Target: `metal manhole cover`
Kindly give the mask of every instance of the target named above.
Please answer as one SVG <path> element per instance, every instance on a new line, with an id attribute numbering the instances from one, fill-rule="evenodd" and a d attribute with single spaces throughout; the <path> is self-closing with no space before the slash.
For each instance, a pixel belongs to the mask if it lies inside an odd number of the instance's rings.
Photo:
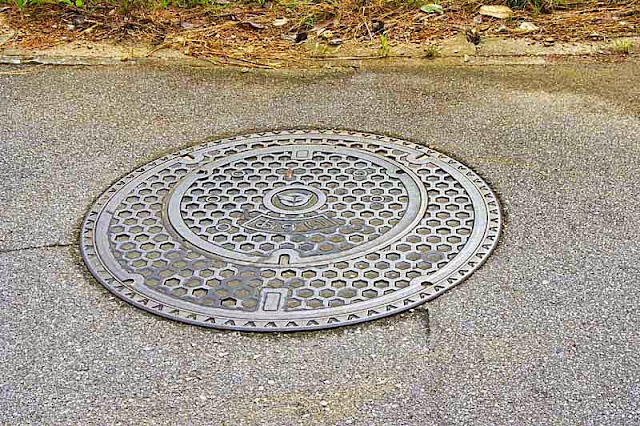
<path id="1" fill-rule="evenodd" d="M 112 292 L 134 305 L 159 315 L 204 326 L 259 331 L 317 329 L 371 320 L 408 309 L 439 295 L 471 274 L 487 257 L 496 244 L 501 226 L 500 210 L 495 195 L 475 173 L 449 157 L 413 143 L 370 134 L 332 131 L 291 131 L 242 136 L 193 147 L 159 159 L 126 176 L 101 196 L 87 215 L 83 225 L 81 243 L 83 257 L 92 273 Z"/>

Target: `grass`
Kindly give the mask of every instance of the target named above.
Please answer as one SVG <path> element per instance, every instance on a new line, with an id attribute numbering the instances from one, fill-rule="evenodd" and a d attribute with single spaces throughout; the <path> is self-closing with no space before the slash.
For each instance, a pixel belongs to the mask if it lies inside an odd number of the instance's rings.
<path id="1" fill-rule="evenodd" d="M 313 15 L 309 15 L 302 17 L 299 24 L 303 29 L 307 30 L 311 30 L 314 26 L 315 19 Z"/>
<path id="2" fill-rule="evenodd" d="M 438 56 L 440 52 L 440 47 L 439 49 L 438 45 L 432 43 L 427 46 L 424 51 L 425 55 L 425 59 L 426 58 L 432 59 Z"/>
<path id="3" fill-rule="evenodd" d="M 630 54 L 633 49 L 633 44 L 628 40 L 615 40 L 612 45 L 611 50 L 617 53 L 626 55 Z"/>
<path id="4" fill-rule="evenodd" d="M 26 7 L 29 1 L 30 0 L 15 0 L 15 3 L 19 10 L 24 13 Z"/>
<path id="5" fill-rule="evenodd" d="M 82 8 L 84 5 L 84 1 L 82 0 L 60 0 L 61 3 L 69 7 L 73 7 Z"/>
<path id="6" fill-rule="evenodd" d="M 391 47 L 389 43 L 389 39 L 388 35 L 385 31 L 384 33 L 380 35 L 380 44 L 379 55 L 382 57 L 388 57 L 390 53 Z"/>
<path id="7" fill-rule="evenodd" d="M 14 28 L 20 36 L 10 41 L 8 46 L 31 49 L 58 45 L 61 39 L 72 41 L 80 40 L 116 43 L 131 42 L 151 45 L 155 51 L 169 47 L 196 57 L 220 57 L 260 66 L 269 66 L 282 58 L 290 62 L 307 56 L 309 46 L 314 45 L 321 55 L 325 50 L 325 45 L 337 46 L 332 53 L 345 56 L 360 55 L 364 46 L 367 56 L 389 57 L 393 46 L 409 43 L 424 46 L 424 58 L 439 56 L 438 40 L 462 33 L 470 26 L 480 4 L 509 4 L 514 8 L 523 8 L 507 20 L 484 20 L 489 35 L 501 25 L 516 29 L 522 20 L 532 20 L 547 34 L 559 41 L 589 40 L 592 33 L 597 32 L 609 38 L 628 33 L 629 29 L 609 19 L 611 15 L 619 12 L 630 25 L 640 26 L 640 0 L 627 0 L 635 3 L 609 4 L 603 5 L 596 0 L 572 0 L 563 5 L 559 0 L 372 0 L 97 0 L 0 0 L 0 3 L 13 5 L 3 15 L 8 25 Z M 425 13 L 420 10 L 422 5 L 440 2 L 444 13 Z M 631 51 L 632 47 L 622 42 L 613 48 L 617 53 Z M 562 6 L 563 10 L 553 14 L 546 13 Z M 78 16 L 83 23 L 71 25 Z M 322 37 L 322 33 L 330 33 L 332 38 Z M 307 38 L 314 43 L 299 43 Z M 274 26 L 276 20 L 285 22 Z"/>

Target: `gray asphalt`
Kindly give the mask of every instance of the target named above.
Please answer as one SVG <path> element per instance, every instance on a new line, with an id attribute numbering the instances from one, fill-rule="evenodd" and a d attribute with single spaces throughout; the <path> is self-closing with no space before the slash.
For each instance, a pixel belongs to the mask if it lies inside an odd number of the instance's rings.
<path id="1" fill-rule="evenodd" d="M 541 67 L 416 68 L 302 72 L 248 72 L 152 67 L 39 68 L 23 75 L 20 68 L 0 67 L 0 203 L 0 424 L 405 425 L 533 424 L 640 425 L 640 286 L 640 212 L 638 166 L 640 155 L 640 64 L 631 62 L 620 64 L 560 65 Z M 77 245 L 81 218 L 96 197 L 123 174 L 155 158 L 208 138 L 268 129 L 303 127 L 347 128 L 392 135 L 425 143 L 467 164 L 485 178 L 501 198 L 506 220 L 501 242 L 490 260 L 466 282 L 420 309 L 375 322 L 330 331 L 277 335 L 246 334 L 199 328 L 155 317 L 112 297 L 83 267 Z"/>

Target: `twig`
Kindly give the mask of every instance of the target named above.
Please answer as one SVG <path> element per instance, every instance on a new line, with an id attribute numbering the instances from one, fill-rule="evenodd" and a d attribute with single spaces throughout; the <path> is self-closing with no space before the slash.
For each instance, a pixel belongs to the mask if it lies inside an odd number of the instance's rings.
<path id="1" fill-rule="evenodd" d="M 367 18 L 366 20 L 365 11 L 366 7 L 363 7 L 362 10 L 362 19 L 366 29 L 370 38 L 370 40 L 373 40 L 373 37 L 371 32 L 367 23 Z"/>
<path id="2" fill-rule="evenodd" d="M 83 30 L 82 33 L 89 33 L 93 31 L 93 29 L 104 24 L 99 23 L 95 23 L 95 24 L 88 28 Z M 93 22 L 95 22 L 94 20 Z"/>

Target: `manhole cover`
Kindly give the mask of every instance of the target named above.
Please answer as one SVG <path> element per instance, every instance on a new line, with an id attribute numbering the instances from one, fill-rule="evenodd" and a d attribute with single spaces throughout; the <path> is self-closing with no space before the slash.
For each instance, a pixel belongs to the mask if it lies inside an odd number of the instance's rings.
<path id="1" fill-rule="evenodd" d="M 455 160 L 420 145 L 385 137 L 351 132 L 323 131 L 295 131 L 267 133 L 233 138 L 194 147 L 156 160 L 123 178 L 102 195 L 87 215 L 82 230 L 82 255 L 90 270 L 111 292 L 139 307 L 166 317 L 205 326 L 257 331 L 319 329 L 374 319 L 408 309 L 437 296 L 470 275 L 483 262 L 495 246 L 501 226 L 500 211 L 494 194 L 476 174 Z"/>

